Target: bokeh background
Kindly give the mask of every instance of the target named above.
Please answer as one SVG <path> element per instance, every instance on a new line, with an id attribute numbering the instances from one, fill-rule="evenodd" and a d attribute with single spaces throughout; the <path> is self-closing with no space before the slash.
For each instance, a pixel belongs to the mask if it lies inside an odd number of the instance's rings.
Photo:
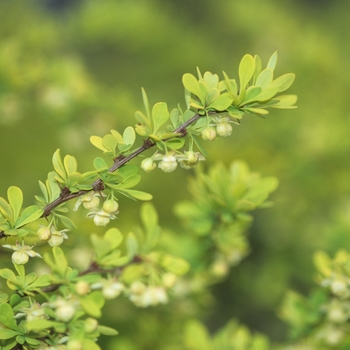
<path id="1" fill-rule="evenodd" d="M 312 257 L 314 250 L 323 249 L 332 255 L 338 248 L 350 248 L 350 120 L 349 115 L 350 67 L 350 3 L 346 0 L 190 0 L 113 0 L 25 0 L 1 0 L 0 8 L 0 196 L 5 196 L 8 187 L 13 184 L 24 189 L 26 204 L 32 203 L 34 195 L 39 192 L 37 180 L 44 180 L 51 169 L 51 157 L 56 148 L 77 157 L 81 171 L 90 170 L 93 158 L 100 153 L 88 142 L 91 135 L 103 135 L 111 129 L 122 130 L 126 126 L 135 124 L 134 111 L 142 108 L 141 85 L 145 88 L 151 103 L 166 101 L 171 108 L 184 101 L 181 77 L 186 72 L 195 73 L 196 66 L 220 74 L 223 69 L 230 75 L 237 76 L 237 67 L 242 56 L 247 53 L 260 55 L 265 63 L 273 52 L 278 50 L 277 75 L 293 71 L 298 76 L 290 91 L 299 95 L 298 110 L 273 110 L 266 120 L 247 115 L 230 137 L 207 145 L 209 165 L 221 159 L 226 165 L 235 159 L 245 159 L 252 169 L 280 178 L 280 187 L 273 196 L 275 207 L 257 212 L 250 233 L 252 252 L 239 266 L 233 269 L 228 280 L 213 288 L 215 300 L 200 314 L 213 331 L 234 316 L 254 330 L 264 332 L 277 342 L 286 338 L 286 328 L 277 316 L 278 307 L 287 289 L 291 288 L 306 294 L 314 287 Z M 178 349 L 169 345 L 167 338 L 179 336 L 181 322 L 175 323 L 172 309 L 137 310 L 121 302 L 108 309 L 105 323 L 118 329 L 122 334 L 115 339 L 104 339 L 104 349 Z M 170 174 L 157 172 L 145 175 L 139 188 L 152 193 L 164 227 L 178 227 L 171 209 L 177 200 L 188 198 L 185 179 L 191 174 L 182 169 Z M 118 225 L 127 230 L 137 221 L 139 204 L 122 199 Z"/>

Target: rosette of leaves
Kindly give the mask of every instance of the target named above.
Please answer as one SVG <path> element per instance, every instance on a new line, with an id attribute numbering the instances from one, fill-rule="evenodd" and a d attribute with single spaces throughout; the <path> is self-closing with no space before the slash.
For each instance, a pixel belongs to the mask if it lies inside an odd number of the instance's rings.
<path id="1" fill-rule="evenodd" d="M 267 199 L 270 193 L 274 191 L 278 185 L 277 179 L 273 177 L 262 177 L 257 173 L 251 172 L 246 164 L 241 161 L 235 161 L 228 168 L 220 163 L 216 164 L 209 168 L 208 173 L 197 172 L 197 176 L 189 181 L 189 190 L 193 198 L 193 201 L 182 201 L 176 204 L 174 208 L 175 214 L 180 218 L 187 229 L 195 235 L 209 238 L 209 247 L 215 247 L 215 251 L 220 252 L 229 263 L 234 264 L 241 260 L 249 251 L 249 246 L 245 236 L 245 232 L 252 219 L 250 212 L 258 208 L 266 207 L 271 204 Z"/>
<path id="2" fill-rule="evenodd" d="M 264 116 L 269 113 L 265 108 L 284 108 L 282 109 L 296 108 L 294 105 L 297 100 L 296 95 L 279 95 L 291 86 L 295 78 L 294 73 L 288 73 L 274 79 L 274 72 L 277 61 L 277 51 L 270 58 L 265 69 L 262 69 L 262 63 L 261 58 L 257 55 L 253 56 L 248 54 L 243 57 L 239 65 L 238 73 L 239 75 L 239 85 L 236 80 L 231 78 L 224 72 L 224 80 L 220 81 L 218 75 L 207 72 L 203 75 L 197 68 L 198 78 L 193 75 L 188 73 L 183 76 L 183 83 L 187 92 L 187 97 L 188 107 L 202 114 L 207 114 L 210 112 L 222 112 L 227 111 L 231 117 L 239 119 L 246 113 L 255 114 L 259 116 Z"/>
<path id="3" fill-rule="evenodd" d="M 43 211 L 36 205 L 32 205 L 23 209 L 22 210 L 23 202 L 23 194 L 20 188 L 14 186 L 10 186 L 7 192 L 8 201 L 0 197 L 0 233 L 4 234 L 7 236 L 16 236 L 23 237 L 33 232 L 31 229 L 23 227 L 24 226 L 31 223 L 38 219 L 42 215 Z"/>

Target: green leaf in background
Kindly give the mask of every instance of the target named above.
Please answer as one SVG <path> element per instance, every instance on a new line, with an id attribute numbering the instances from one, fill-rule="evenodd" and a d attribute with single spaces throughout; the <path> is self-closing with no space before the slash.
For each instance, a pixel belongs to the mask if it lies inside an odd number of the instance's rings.
<path id="1" fill-rule="evenodd" d="M 183 339 L 184 345 L 186 350 L 214 350 L 213 344 L 208 331 L 204 325 L 200 322 L 196 320 L 191 320 L 186 322 L 184 335 Z"/>
<path id="2" fill-rule="evenodd" d="M 123 236 L 119 229 L 115 228 L 110 228 L 112 229 L 107 230 L 103 238 L 105 241 L 109 243 L 111 249 L 115 249 L 116 248 L 120 245 L 123 240 Z"/>
<path id="3" fill-rule="evenodd" d="M 189 271 L 190 267 L 189 263 L 183 259 L 169 255 L 164 255 L 162 258 L 160 263 L 162 267 L 168 271 L 176 274 L 177 275 L 181 275 L 185 274 Z"/>
<path id="4" fill-rule="evenodd" d="M 105 301 L 100 291 L 95 291 L 84 297 L 79 298 L 80 304 L 86 313 L 91 316 L 99 318 L 100 316 L 101 318 L 101 309 L 104 305 Z"/>
<path id="5" fill-rule="evenodd" d="M 239 71 L 238 69 L 239 75 L 240 84 L 241 94 L 243 89 L 244 90 L 245 90 L 249 82 L 252 78 L 254 74 L 255 70 L 255 61 L 254 59 L 251 55 L 247 54 L 241 59 L 239 66 Z"/>
<path id="6" fill-rule="evenodd" d="M 129 232 L 126 238 L 126 244 L 128 256 L 132 258 L 132 257 L 136 256 L 139 252 L 139 244 L 135 235 L 133 232 Z"/>
<path id="7" fill-rule="evenodd" d="M 106 326 L 99 325 L 97 329 L 98 332 L 104 335 L 110 336 L 114 336 L 119 334 L 120 333 L 116 330 L 110 327 L 106 327 Z"/>

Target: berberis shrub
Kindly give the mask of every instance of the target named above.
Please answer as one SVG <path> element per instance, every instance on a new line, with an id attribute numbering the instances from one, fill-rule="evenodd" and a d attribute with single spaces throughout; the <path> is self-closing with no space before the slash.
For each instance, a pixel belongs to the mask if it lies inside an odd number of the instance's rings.
<path id="1" fill-rule="evenodd" d="M 0 270 L 0 276 L 6 281 L 7 289 L 0 292 L 0 349 L 101 349 L 97 342 L 100 335 L 116 336 L 118 332 L 110 325 L 101 325 L 98 320 L 103 314 L 106 301 L 117 298 L 140 308 L 155 307 L 208 290 L 227 276 L 231 267 L 237 265 L 250 251 L 246 233 L 252 221 L 251 211 L 269 206 L 268 195 L 279 186 L 275 177 L 262 177 L 253 171 L 242 161 L 234 161 L 228 166 L 218 163 L 205 171 L 202 166 L 197 167 L 189 186 L 192 200 L 175 203 L 175 212 L 182 224 L 186 236 L 160 229 L 156 210 L 151 203 L 142 204 L 140 214 L 142 226 L 126 233 L 119 230 L 115 220 L 119 214 L 119 200 L 122 195 L 134 200 L 151 201 L 152 195 L 134 188 L 141 180 L 140 170 L 150 173 L 158 168 L 164 172 L 174 172 L 178 168 L 191 169 L 203 162 L 207 156 L 203 143 L 230 136 L 234 126 L 240 124 L 245 113 L 266 117 L 269 108 L 282 109 L 295 109 L 296 95 L 283 94 L 294 81 L 294 74 L 290 73 L 275 78 L 274 73 L 278 55 L 274 52 L 264 69 L 259 56 L 244 55 L 239 65 L 237 81 L 224 72 L 221 81 L 216 73 L 197 71 L 197 77 L 188 73 L 183 75 L 182 81 L 185 89 L 185 108 L 178 107 L 170 110 L 165 102 L 159 102 L 150 107 L 146 92 L 142 90 L 144 111 L 135 113 L 137 124 L 122 131 L 112 130 L 104 136 L 91 136 L 90 141 L 102 154 L 94 160 L 90 171 L 79 173 L 76 158 L 70 155 L 62 156 L 59 148 L 52 156 L 53 169 L 49 172 L 45 181 L 39 181 L 40 194 L 36 196 L 35 204 L 23 208 L 23 194 L 20 188 L 12 185 L 7 191 L 7 198 L 0 198 L 0 238 L 4 241 L 3 252 L 10 251 L 12 264 Z M 183 317 L 185 324 L 179 338 L 181 343 L 172 345 L 185 349 L 268 349 L 273 348 L 303 349 L 340 348 L 347 343 L 349 308 L 349 255 L 343 250 L 332 260 L 322 252 L 315 256 L 320 276 L 320 290 L 308 299 L 290 291 L 282 307 L 281 315 L 291 326 L 292 341 L 286 346 L 271 345 L 265 335 L 253 335 L 236 321 L 231 321 L 212 337 L 201 322 L 188 316 Z M 75 267 L 67 251 L 77 242 L 71 239 L 87 227 L 86 220 L 91 220 L 97 226 L 106 227 L 103 234 L 89 233 L 91 250 L 86 259 L 86 268 Z M 163 242 L 175 242 L 180 235 L 185 252 L 176 249 L 176 245 Z M 84 211 L 86 219 L 79 217 L 75 211 Z"/>

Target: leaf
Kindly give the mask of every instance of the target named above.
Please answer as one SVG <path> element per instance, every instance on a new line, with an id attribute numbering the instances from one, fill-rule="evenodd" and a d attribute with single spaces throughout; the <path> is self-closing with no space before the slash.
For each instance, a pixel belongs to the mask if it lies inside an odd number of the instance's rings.
<path id="1" fill-rule="evenodd" d="M 111 132 L 112 136 L 115 138 L 118 143 L 123 143 L 123 136 L 118 132 L 117 131 L 112 129 Z"/>
<path id="2" fill-rule="evenodd" d="M 98 332 L 104 335 L 111 336 L 117 335 L 118 333 L 119 332 L 114 329 L 110 327 L 99 325 L 97 329 Z"/>
<path id="3" fill-rule="evenodd" d="M 122 277 L 124 282 L 128 284 L 136 280 L 144 274 L 145 269 L 143 265 L 139 264 L 134 264 L 126 267 L 125 268 L 122 273 Z"/>
<path id="4" fill-rule="evenodd" d="M 232 104 L 233 100 L 229 93 L 225 93 L 223 94 L 222 94 L 212 103 L 207 107 L 214 109 L 218 111 L 223 111 L 225 110 Z"/>
<path id="5" fill-rule="evenodd" d="M 232 79 L 231 80 L 225 72 L 223 72 L 223 73 L 227 87 L 227 89 L 232 96 L 237 97 L 238 90 L 236 81 Z"/>
<path id="6" fill-rule="evenodd" d="M 95 291 L 88 295 L 80 298 L 80 304 L 86 313 L 94 317 L 101 317 L 101 308 L 102 308 L 104 304 L 104 300 L 100 292 L 99 291 Z"/>
<path id="7" fill-rule="evenodd" d="M 256 82 L 256 86 L 259 86 L 263 88 L 267 88 L 272 83 L 273 77 L 273 70 L 270 68 L 266 68 L 261 72 L 257 78 Z"/>
<path id="8" fill-rule="evenodd" d="M 133 257 L 138 254 L 139 250 L 139 245 L 136 237 L 134 233 L 133 232 L 129 232 L 126 238 L 126 242 L 127 252 L 129 257 Z"/>
<path id="9" fill-rule="evenodd" d="M 275 99 L 279 101 L 278 102 L 271 105 L 270 107 L 273 108 L 290 109 L 297 108 L 297 107 L 293 105 L 297 102 L 297 96 L 295 95 L 283 95 L 275 97 L 277 98 Z"/>
<path id="10" fill-rule="evenodd" d="M 64 158 L 64 164 L 66 172 L 68 175 L 69 177 L 69 175 L 77 172 L 77 162 L 75 158 L 75 157 L 68 155 L 67 154 Z"/>
<path id="11" fill-rule="evenodd" d="M 43 210 L 38 208 L 37 204 L 36 206 L 35 204 L 24 209 L 21 215 L 18 219 L 16 223 L 15 222 L 15 227 L 18 228 L 33 222 L 41 217 L 43 213 Z"/>
<path id="12" fill-rule="evenodd" d="M 195 76 L 189 73 L 185 73 L 182 78 L 182 81 L 185 88 L 193 94 L 199 97 L 201 96 L 201 90 L 200 90 L 198 81 L 195 77 Z"/>
<path id="13" fill-rule="evenodd" d="M 263 102 L 271 100 L 278 92 L 278 88 L 269 86 L 271 87 L 269 87 L 265 89 L 256 97 L 256 101 L 261 102 Z"/>
<path id="14" fill-rule="evenodd" d="M 149 120 L 150 118 L 150 110 L 148 98 L 146 92 L 144 88 L 140 89 L 142 90 L 142 97 L 145 108 L 146 114 L 148 118 Z"/>
<path id="15" fill-rule="evenodd" d="M 139 183 L 141 179 L 141 175 L 137 174 L 133 175 L 132 175 L 125 179 L 120 183 L 118 187 L 120 186 L 122 188 L 131 188 L 135 186 Z"/>
<path id="16" fill-rule="evenodd" d="M 141 207 L 140 214 L 142 222 L 147 231 L 151 231 L 155 228 L 158 227 L 158 216 L 157 212 L 154 207 L 153 204 L 149 203 L 143 203 Z"/>
<path id="17" fill-rule="evenodd" d="M 138 111 L 135 112 L 135 117 L 138 122 L 142 125 L 142 124 L 148 126 L 149 128 L 150 124 L 150 121 L 142 112 Z"/>
<path id="18" fill-rule="evenodd" d="M 217 74 L 212 74 L 212 73 L 208 71 L 206 72 L 205 72 L 203 77 L 203 81 L 207 88 L 207 90 L 216 89 L 217 89 L 219 81 L 219 78 Z"/>
<path id="19" fill-rule="evenodd" d="M 190 267 L 189 263 L 185 260 L 181 258 L 176 257 L 169 255 L 165 255 L 161 261 L 161 263 L 162 267 L 163 267 L 170 272 L 174 273 L 177 275 L 182 275 L 188 272 L 190 268 Z"/>
<path id="20" fill-rule="evenodd" d="M 267 115 L 268 113 L 268 111 L 264 109 L 260 108 L 243 108 L 244 111 L 247 112 L 259 115 Z"/>
<path id="21" fill-rule="evenodd" d="M 91 136 L 90 138 L 90 142 L 97 148 L 105 152 L 109 151 L 108 150 L 103 144 L 102 142 L 102 138 L 97 136 Z"/>
<path id="22" fill-rule="evenodd" d="M 57 174 L 64 180 L 66 179 L 66 176 L 65 169 L 63 165 L 60 153 L 60 149 L 57 149 L 53 156 L 52 160 L 54 169 Z"/>
<path id="23" fill-rule="evenodd" d="M 104 236 L 104 240 L 108 242 L 109 242 L 110 248 L 113 249 L 117 248 L 121 243 L 123 240 L 123 236 L 121 232 L 116 228 L 112 228 L 108 230 L 107 230 Z"/>
<path id="24" fill-rule="evenodd" d="M 154 131 L 152 132 L 156 134 L 160 126 L 166 122 L 169 118 L 169 114 L 167 106 L 167 104 L 163 102 L 159 102 L 154 105 L 152 109 L 153 130 Z"/>
<path id="25" fill-rule="evenodd" d="M 62 249 L 58 247 L 53 247 L 53 249 L 52 250 L 56 265 L 56 269 L 55 270 L 59 273 L 61 277 L 64 277 L 66 273 L 68 267 L 68 263 L 66 258 Z"/>
<path id="26" fill-rule="evenodd" d="M 7 196 L 10 204 L 12 208 L 13 212 L 14 221 L 16 221 L 19 215 L 23 202 L 23 194 L 20 188 L 19 188 L 15 186 L 8 187 Z"/>
<path id="27" fill-rule="evenodd" d="M 0 270 L 0 276 L 5 279 L 14 282 L 16 281 L 16 276 L 13 271 L 7 268 L 5 268 Z"/>
<path id="28" fill-rule="evenodd" d="M 61 324 L 58 322 L 42 319 L 35 319 L 37 320 L 27 321 L 26 325 L 26 329 L 28 332 L 33 331 L 47 330 L 55 327 Z"/>
<path id="29" fill-rule="evenodd" d="M 106 134 L 102 139 L 102 145 L 108 150 L 105 152 L 109 152 L 115 155 L 115 150 L 117 146 L 118 143 L 116 139 L 110 134 Z"/>
<path id="30" fill-rule="evenodd" d="M 90 239 L 94 248 L 94 250 L 96 254 L 96 258 L 98 261 L 108 254 L 110 252 L 113 250 L 113 247 L 111 247 L 110 242 L 105 240 L 104 239 L 99 237 L 95 234 L 90 235 Z"/>
<path id="31" fill-rule="evenodd" d="M 270 86 L 278 88 L 278 92 L 282 92 L 288 89 L 293 83 L 295 79 L 295 74 L 293 73 L 287 73 L 273 80 Z"/>
<path id="32" fill-rule="evenodd" d="M 109 167 L 107 163 L 104 159 L 100 157 L 96 157 L 93 162 L 95 169 L 101 172 L 108 169 Z"/>
<path id="33" fill-rule="evenodd" d="M 256 84 L 256 80 L 258 76 L 262 70 L 262 63 L 261 58 L 257 55 L 254 56 L 255 64 L 255 69 L 254 73 L 253 82 L 254 86 Z"/>
<path id="34" fill-rule="evenodd" d="M 252 86 L 248 88 L 246 92 L 246 95 L 241 105 L 245 105 L 251 102 L 256 101 L 256 98 L 262 91 L 261 87 L 256 86 Z"/>
<path id="35" fill-rule="evenodd" d="M 277 63 L 278 56 L 277 51 L 275 51 L 270 58 L 268 62 L 267 67 L 268 68 L 272 69 L 272 72 L 275 68 Z"/>
<path id="36" fill-rule="evenodd" d="M 212 340 L 211 339 L 208 331 L 203 324 L 196 320 L 189 320 L 186 325 L 184 337 L 184 342 L 186 349 L 191 350 L 213 350 Z"/>
<path id="37" fill-rule="evenodd" d="M 15 337 L 20 334 L 22 334 L 17 331 L 15 331 L 11 329 L 1 328 L 0 331 L 0 339 L 5 340 L 5 339 L 9 339 Z"/>
<path id="38" fill-rule="evenodd" d="M 184 138 L 173 138 L 171 139 L 166 141 L 166 146 L 171 149 L 174 150 L 179 149 L 183 147 L 186 141 Z"/>
<path id="39" fill-rule="evenodd" d="M 6 200 L 0 197 L 0 212 L 3 217 L 9 221 L 11 225 L 14 225 L 14 221 L 13 216 L 14 216 L 12 207 L 8 204 Z"/>
<path id="40" fill-rule="evenodd" d="M 126 189 L 122 189 L 122 190 L 118 188 L 118 192 L 119 192 L 128 197 L 131 198 L 139 200 L 146 201 L 152 200 L 153 196 L 150 194 L 142 191 L 136 190 Z"/>
<path id="41" fill-rule="evenodd" d="M 241 59 L 239 66 L 239 73 L 240 87 L 241 91 L 245 89 L 247 85 L 253 76 L 255 69 L 255 61 L 254 59 L 251 55 L 247 54 Z"/>
<path id="42" fill-rule="evenodd" d="M 136 137 L 136 135 L 134 129 L 130 126 L 124 130 L 123 137 L 123 142 L 127 145 L 133 145 L 135 141 Z"/>
<path id="43" fill-rule="evenodd" d="M 19 329 L 14 318 L 14 313 L 12 308 L 9 304 L 5 303 L 1 303 L 3 304 L 0 304 L 0 324 L 2 324 L 7 327 L 12 329 L 17 330 Z"/>
<path id="44" fill-rule="evenodd" d="M 77 228 L 73 221 L 68 217 L 67 216 L 55 213 L 55 217 L 57 217 L 62 223 L 66 228 L 70 230 L 75 229 Z"/>

